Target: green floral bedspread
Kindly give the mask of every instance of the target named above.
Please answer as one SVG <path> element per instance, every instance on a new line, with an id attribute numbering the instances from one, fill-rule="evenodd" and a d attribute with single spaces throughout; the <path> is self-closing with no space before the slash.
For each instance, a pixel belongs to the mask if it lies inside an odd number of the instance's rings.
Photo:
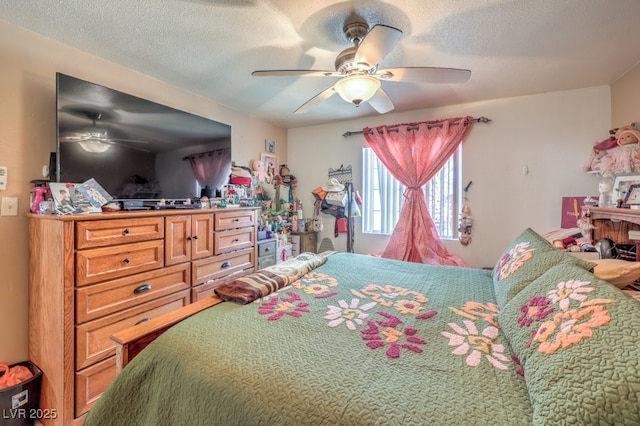
<path id="1" fill-rule="evenodd" d="M 495 303 L 491 271 L 474 269 L 412 264 L 354 254 L 333 254 L 325 264 L 308 273 L 293 284 L 245 306 L 227 302 L 193 316 L 166 332 L 131 362 L 90 412 L 84 425 L 428 425 L 532 425 L 533 414 L 522 363 L 514 354 L 498 322 L 499 307 Z M 515 324 L 521 315 L 521 311 L 514 313 Z"/>

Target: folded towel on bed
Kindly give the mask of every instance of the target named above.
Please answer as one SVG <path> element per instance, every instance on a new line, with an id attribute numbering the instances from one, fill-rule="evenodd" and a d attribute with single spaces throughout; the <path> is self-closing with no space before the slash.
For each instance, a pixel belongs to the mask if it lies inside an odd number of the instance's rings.
<path id="1" fill-rule="evenodd" d="M 252 302 L 291 284 L 305 274 L 326 262 L 326 257 L 318 254 L 310 253 L 303 253 L 284 262 L 283 262 L 241 277 L 229 283 L 218 286 L 215 290 L 215 294 L 222 300 L 245 304 Z"/>

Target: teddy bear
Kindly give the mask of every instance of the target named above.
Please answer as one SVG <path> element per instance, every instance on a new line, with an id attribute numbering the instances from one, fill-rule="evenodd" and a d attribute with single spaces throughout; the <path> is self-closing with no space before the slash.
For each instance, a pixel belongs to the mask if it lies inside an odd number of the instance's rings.
<path id="1" fill-rule="evenodd" d="M 268 181 L 268 177 L 267 172 L 265 169 L 264 162 L 262 161 L 257 160 L 253 160 L 252 165 L 253 171 L 253 175 L 257 177 L 258 182 Z"/>
<path id="2" fill-rule="evenodd" d="M 637 130 L 630 126 L 624 126 L 616 130 L 615 137 L 617 146 L 607 150 L 605 155 L 599 161 L 599 172 L 603 175 L 612 175 L 628 173 L 636 173 L 640 172 L 640 131 Z"/>

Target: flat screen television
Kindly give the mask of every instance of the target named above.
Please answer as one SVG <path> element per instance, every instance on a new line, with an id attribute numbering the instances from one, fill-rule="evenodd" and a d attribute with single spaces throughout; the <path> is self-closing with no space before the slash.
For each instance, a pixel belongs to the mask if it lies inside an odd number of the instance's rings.
<path id="1" fill-rule="evenodd" d="M 51 181 L 81 183 L 93 177 L 115 200 L 132 200 L 155 201 L 160 199 L 173 200 L 193 199 L 201 196 L 201 188 L 192 169 L 188 156 L 214 154 L 222 157 L 221 168 L 217 173 L 217 183 L 212 183 L 211 190 L 218 189 L 224 184 L 231 170 L 231 129 L 229 125 L 195 115 L 61 73 L 56 74 L 57 129 L 57 145 L 55 159 L 55 178 L 51 175 Z"/>

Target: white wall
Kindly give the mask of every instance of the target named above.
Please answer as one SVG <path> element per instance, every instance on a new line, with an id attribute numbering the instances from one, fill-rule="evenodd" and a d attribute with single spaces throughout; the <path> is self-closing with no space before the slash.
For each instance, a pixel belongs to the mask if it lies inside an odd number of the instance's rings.
<path id="1" fill-rule="evenodd" d="M 597 195 L 597 177 L 583 172 L 581 167 L 588 157 L 593 144 L 606 138 L 610 127 L 610 86 L 590 88 L 498 100 L 394 114 L 317 126 L 288 129 L 288 156 L 292 174 L 299 178 L 298 195 L 303 202 L 306 217 L 311 215 L 313 198 L 310 191 L 326 181 L 328 168 L 351 164 L 354 170 L 354 189 L 362 188 L 361 148 L 367 144 L 362 135 L 343 138 L 343 132 L 386 124 L 404 123 L 470 115 L 476 117 L 485 116 L 493 120 L 490 124 L 475 124 L 463 146 L 463 183 L 474 181 L 467 196 L 474 220 L 473 242 L 465 247 L 456 240 L 446 241 L 447 249 L 475 267 L 493 266 L 501 252 L 516 235 L 528 226 L 541 233 L 560 228 L 562 196 Z M 389 237 L 362 234 L 360 220 L 356 219 L 355 251 L 359 253 L 381 252 Z M 333 237 L 333 217 L 324 215 L 325 230 L 320 237 Z M 334 240 L 335 249 L 346 250 L 346 238 L 344 234 Z M 529 174 L 522 174 L 523 166 L 528 166 Z"/>

